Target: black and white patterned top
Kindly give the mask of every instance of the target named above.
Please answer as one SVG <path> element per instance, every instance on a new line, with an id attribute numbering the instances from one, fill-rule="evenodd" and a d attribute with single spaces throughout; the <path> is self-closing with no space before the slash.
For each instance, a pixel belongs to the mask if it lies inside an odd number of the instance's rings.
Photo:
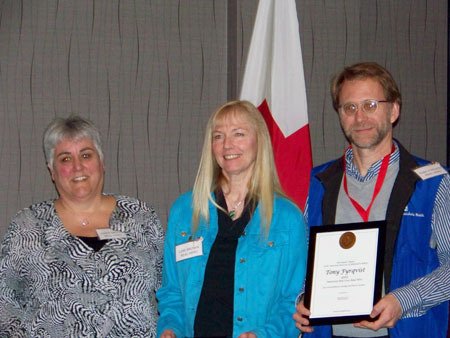
<path id="1" fill-rule="evenodd" d="M 110 221 L 110 228 L 125 233 L 127 238 L 109 240 L 99 251 L 95 251 L 65 229 L 55 210 L 53 201 L 41 202 L 19 212 L 12 221 L 1 246 L 0 275 L 0 337 L 130 337 L 154 337 L 156 333 L 157 311 L 155 291 L 160 286 L 162 263 L 163 231 L 159 219 L 154 210 L 139 200 L 123 196 L 115 196 L 117 203 Z"/>

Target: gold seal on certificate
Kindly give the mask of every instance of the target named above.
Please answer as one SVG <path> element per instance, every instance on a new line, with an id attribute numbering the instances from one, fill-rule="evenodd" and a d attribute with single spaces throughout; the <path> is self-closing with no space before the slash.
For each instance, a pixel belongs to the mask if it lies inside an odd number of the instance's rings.
<path id="1" fill-rule="evenodd" d="M 355 244 L 356 240 L 356 235 L 352 232 L 348 231 L 348 232 L 343 233 L 339 239 L 339 243 L 342 248 L 345 249 L 350 249 Z"/>
<path id="2" fill-rule="evenodd" d="M 370 314 L 374 305 L 381 297 L 386 221 L 381 221 L 330 225 L 310 227 L 310 234 L 307 272 L 305 286 L 304 303 L 311 313 L 309 319 L 311 325 L 347 323 L 353 323 L 365 319 L 370 320 Z"/>

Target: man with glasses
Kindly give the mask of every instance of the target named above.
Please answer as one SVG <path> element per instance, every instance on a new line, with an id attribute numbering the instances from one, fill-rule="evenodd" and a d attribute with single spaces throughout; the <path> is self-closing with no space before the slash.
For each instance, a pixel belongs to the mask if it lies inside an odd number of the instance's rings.
<path id="1" fill-rule="evenodd" d="M 374 321 L 363 321 L 352 324 L 310 326 L 308 318 L 310 313 L 301 300 L 294 315 L 297 327 L 304 333 L 303 337 L 385 337 L 398 338 L 425 337 L 442 338 L 446 337 L 448 321 L 448 301 L 450 294 L 450 181 L 448 173 L 440 165 L 412 156 L 393 136 L 393 127 L 399 118 L 402 101 L 397 85 L 389 72 L 378 64 L 367 62 L 348 66 L 332 80 L 331 89 L 333 105 L 339 116 L 341 127 L 350 145 L 346 150 L 343 157 L 314 168 L 312 172 L 309 195 L 305 215 L 310 226 L 387 220 L 385 247 L 383 296 L 374 306 L 371 315 Z"/>

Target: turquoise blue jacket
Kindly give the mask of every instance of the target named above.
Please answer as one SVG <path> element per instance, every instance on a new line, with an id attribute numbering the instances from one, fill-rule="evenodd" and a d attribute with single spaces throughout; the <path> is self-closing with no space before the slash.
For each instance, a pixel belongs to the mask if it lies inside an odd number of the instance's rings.
<path id="1" fill-rule="evenodd" d="M 386 217 L 388 227 L 387 231 L 385 261 L 384 265 L 385 285 L 389 285 L 386 292 L 393 291 L 408 284 L 415 279 L 426 275 L 436 269 L 439 265 L 436 249 L 430 247 L 430 239 L 432 230 L 430 225 L 435 198 L 442 176 L 439 176 L 425 180 L 420 180 L 411 169 L 429 163 L 410 154 L 397 142 L 400 152 L 400 168 L 389 201 Z M 310 226 L 316 226 L 324 224 L 334 224 L 337 200 L 337 193 L 340 187 L 343 173 L 342 158 L 312 169 L 308 207 L 308 222 Z M 439 305 L 428 310 L 423 316 L 400 319 L 389 332 L 390 338 L 421 338 L 425 337 L 446 338 L 448 315 L 448 302 L 444 302 Z M 314 332 L 310 334 L 304 334 L 303 338 L 332 338 L 331 326 L 314 326 Z"/>
<path id="2" fill-rule="evenodd" d="M 306 229 L 302 213 L 293 203 L 284 198 L 276 197 L 274 203 L 274 212 L 269 234 L 266 238 L 261 227 L 260 208 L 257 208 L 244 233 L 239 239 L 236 254 L 233 333 L 233 337 L 237 337 L 242 333 L 250 331 L 256 334 L 258 338 L 270 337 L 297 338 L 299 333 L 291 316 L 295 311 L 295 300 L 304 283 L 307 250 Z M 192 337 L 196 310 L 202 287 L 205 269 L 210 251 L 218 231 L 218 219 L 216 207 L 210 202 L 210 224 L 201 223 L 194 238 L 191 229 L 192 203 L 192 193 L 188 192 L 180 196 L 171 208 L 165 242 L 162 286 L 157 293 L 160 316 L 158 323 L 158 338 L 165 329 L 172 329 L 178 337 Z M 175 247 L 192 239 L 203 238 L 203 255 L 176 262 Z"/>

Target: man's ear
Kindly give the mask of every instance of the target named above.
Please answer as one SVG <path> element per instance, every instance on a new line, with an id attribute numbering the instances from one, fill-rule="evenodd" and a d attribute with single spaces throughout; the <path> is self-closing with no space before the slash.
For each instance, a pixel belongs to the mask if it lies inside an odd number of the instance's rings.
<path id="1" fill-rule="evenodd" d="M 391 124 L 395 124 L 399 118 L 400 114 L 400 107 L 397 101 L 392 104 L 391 115 L 390 120 Z"/>

